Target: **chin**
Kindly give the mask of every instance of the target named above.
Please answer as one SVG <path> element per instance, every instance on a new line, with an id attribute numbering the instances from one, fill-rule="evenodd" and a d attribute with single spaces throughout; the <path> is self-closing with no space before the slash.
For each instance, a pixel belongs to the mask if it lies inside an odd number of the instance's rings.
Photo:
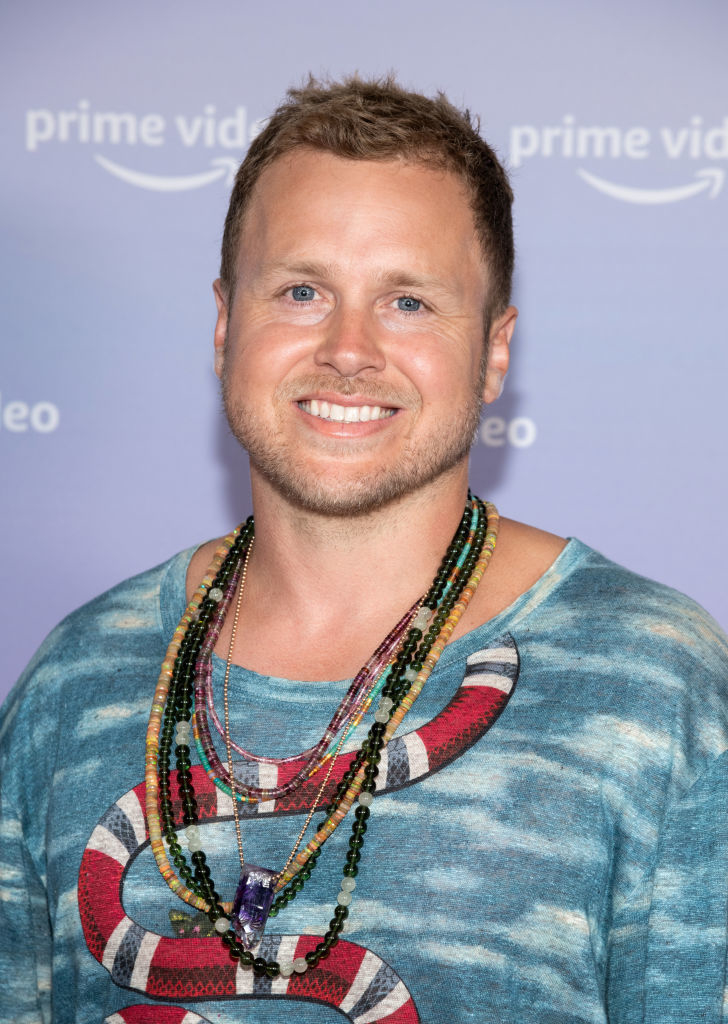
<path id="1" fill-rule="evenodd" d="M 467 460 L 479 421 L 480 403 L 474 401 L 448 424 L 441 424 L 438 433 L 408 444 L 386 458 L 341 461 L 338 467 L 333 455 L 323 460 L 307 460 L 297 443 L 282 440 L 281 434 L 264 427 L 229 396 L 224 388 L 225 407 L 232 433 L 249 455 L 252 471 L 292 506 L 313 514 L 331 517 L 349 517 L 364 516 L 388 506 L 442 478 L 460 470 Z"/>
<path id="2" fill-rule="evenodd" d="M 338 477 L 330 471 L 318 475 L 314 472 L 293 468 L 287 462 L 284 466 L 277 460 L 261 460 L 250 451 L 251 468 L 291 505 L 309 513 L 330 517 L 350 517 L 365 516 L 393 504 L 467 464 L 469 445 L 464 449 L 448 453 L 448 458 L 437 462 L 422 460 L 405 462 L 398 467 L 389 466 L 357 473 L 350 467 Z"/>

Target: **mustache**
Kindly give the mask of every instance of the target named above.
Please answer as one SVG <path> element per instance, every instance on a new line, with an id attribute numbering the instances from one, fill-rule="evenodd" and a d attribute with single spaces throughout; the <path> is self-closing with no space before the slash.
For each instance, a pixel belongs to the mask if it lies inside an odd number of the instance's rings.
<path id="1" fill-rule="evenodd" d="M 363 395 L 377 404 L 398 407 L 412 403 L 413 395 L 394 388 L 382 382 L 364 378 L 350 377 L 339 377 L 328 374 L 310 374 L 284 384 L 277 389 L 277 397 L 285 401 L 293 401 L 303 394 L 319 391 L 333 393 L 346 397 L 357 395 Z"/>

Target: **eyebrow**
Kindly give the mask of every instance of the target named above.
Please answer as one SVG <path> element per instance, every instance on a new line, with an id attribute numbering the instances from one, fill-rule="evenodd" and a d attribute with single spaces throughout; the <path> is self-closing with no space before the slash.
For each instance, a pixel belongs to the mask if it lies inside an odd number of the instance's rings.
<path id="1" fill-rule="evenodd" d="M 325 279 L 336 276 L 337 268 L 335 264 L 310 261 L 295 261 L 289 262 L 274 262 L 260 267 L 263 277 L 271 276 L 282 273 L 303 278 L 314 278 Z M 418 275 L 404 270 L 395 269 L 383 271 L 376 276 L 378 283 L 395 288 L 429 289 L 450 290 L 440 279 L 425 275 Z"/>
<path id="2" fill-rule="evenodd" d="M 334 271 L 334 265 L 307 261 L 296 261 L 288 262 L 278 261 L 260 265 L 260 269 L 264 277 L 280 274 L 304 277 L 329 277 Z"/>

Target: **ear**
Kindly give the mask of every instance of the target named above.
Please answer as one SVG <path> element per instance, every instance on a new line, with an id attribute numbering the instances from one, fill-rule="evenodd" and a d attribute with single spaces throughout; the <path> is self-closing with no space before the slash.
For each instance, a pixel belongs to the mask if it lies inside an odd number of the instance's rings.
<path id="1" fill-rule="evenodd" d="M 510 353 L 509 348 L 518 312 L 515 307 L 511 306 L 492 323 L 489 338 L 488 359 L 482 400 L 486 403 L 492 403 L 501 395 L 506 375 L 508 370 Z"/>
<path id="2" fill-rule="evenodd" d="M 217 376 L 221 377 L 223 369 L 225 342 L 227 334 L 229 309 L 228 301 L 219 278 L 213 282 L 213 288 L 217 309 L 217 319 L 214 332 L 214 369 Z"/>

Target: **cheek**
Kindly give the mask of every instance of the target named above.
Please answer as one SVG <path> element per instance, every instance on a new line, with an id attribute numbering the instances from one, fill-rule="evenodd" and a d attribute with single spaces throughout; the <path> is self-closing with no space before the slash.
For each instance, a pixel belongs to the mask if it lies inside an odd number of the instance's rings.
<path id="1" fill-rule="evenodd" d="M 470 394 L 477 386 L 481 354 L 443 343 L 439 344 L 424 346 L 417 351 L 412 351 L 405 364 L 400 364 L 414 386 L 431 401 L 446 403 L 461 394 Z"/>
<path id="2" fill-rule="evenodd" d="M 229 342 L 229 357 L 235 367 L 245 365 L 265 373 L 266 367 L 270 370 L 279 365 L 283 365 L 299 358 L 309 339 L 309 333 L 261 316 L 247 318 L 234 324 L 228 336 Z"/>

